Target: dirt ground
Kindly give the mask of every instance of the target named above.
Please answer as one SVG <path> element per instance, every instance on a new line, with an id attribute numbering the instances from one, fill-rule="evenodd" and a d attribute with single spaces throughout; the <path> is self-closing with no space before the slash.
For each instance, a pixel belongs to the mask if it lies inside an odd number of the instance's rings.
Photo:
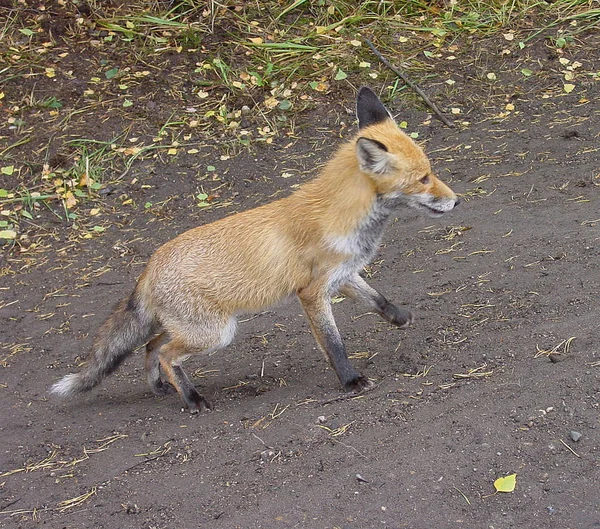
<path id="1" fill-rule="evenodd" d="M 29 229 L 29 244 L 5 245 L 1 263 L 0 446 L 0 526 L 7 528 L 321 528 L 536 528 L 591 529 L 600 527 L 600 343 L 598 339 L 598 302 L 600 290 L 600 97 L 598 37 L 591 35 L 560 61 L 542 39 L 519 60 L 547 74 L 530 80 L 511 59 L 489 51 L 504 46 L 501 36 L 459 56 L 449 72 L 464 83 L 450 101 L 446 92 L 438 92 L 443 108 L 460 107 L 456 128 L 446 128 L 417 103 L 389 102 L 393 113 L 420 137 L 438 175 L 463 197 L 460 207 L 436 221 L 402 209 L 388 227 L 379 255 L 366 272 L 370 283 L 391 299 L 414 310 L 417 320 L 409 329 L 397 330 L 348 299 L 333 308 L 354 365 L 377 384 L 373 391 L 347 399 L 315 344 L 296 300 L 241 319 L 236 340 L 227 349 L 207 358 L 191 358 L 186 364 L 215 410 L 192 417 L 174 396 L 154 398 L 145 382 L 141 352 L 135 355 L 97 390 L 64 402 L 48 396 L 48 386 L 77 367 L 114 303 L 129 293 L 153 250 L 183 230 L 282 196 L 315 173 L 319 165 L 355 130 L 352 87 L 324 97 L 297 118 L 295 133 L 225 155 L 218 139 L 201 143 L 198 154 L 141 160 L 103 195 L 101 215 L 92 222 L 106 227 L 91 237 L 81 237 L 81 225 L 66 224 L 43 207 Z M 513 493 L 495 493 L 494 480 L 515 473 L 517 482 Z M 498 72 L 497 85 L 469 83 L 476 70 Z M 565 93 L 563 71 L 578 61 L 576 89 Z M 113 119 L 91 124 L 105 140 L 118 130 Z M 217 198 L 209 207 L 197 208 L 198 188 Z M 39 127 L 40 145 L 52 134 Z M 10 179 L 3 174 L 0 186 L 10 189 Z M 122 204 L 132 197 L 138 208 Z M 20 87 L 5 85 L 7 95 Z"/>

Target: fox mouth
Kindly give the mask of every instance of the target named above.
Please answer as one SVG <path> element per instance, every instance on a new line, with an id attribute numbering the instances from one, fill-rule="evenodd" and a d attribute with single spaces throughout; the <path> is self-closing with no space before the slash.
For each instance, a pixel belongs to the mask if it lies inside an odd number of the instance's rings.
<path id="1" fill-rule="evenodd" d="M 453 209 L 455 204 L 448 203 L 447 201 L 437 201 L 415 196 L 417 197 L 405 197 L 405 204 L 422 212 L 428 215 L 428 216 L 437 218 L 442 216 L 449 211 Z"/>
<path id="2" fill-rule="evenodd" d="M 425 204 L 419 204 L 419 206 L 423 209 L 432 217 L 439 217 L 443 215 L 444 215 L 445 211 L 433 207 Z"/>

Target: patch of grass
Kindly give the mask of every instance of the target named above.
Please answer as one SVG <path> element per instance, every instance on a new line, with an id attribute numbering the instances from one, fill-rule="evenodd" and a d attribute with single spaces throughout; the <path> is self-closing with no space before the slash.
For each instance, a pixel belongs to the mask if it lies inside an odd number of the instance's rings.
<path id="1" fill-rule="evenodd" d="M 8 9 L 6 22 L 0 29 L 0 102 L 7 113 L 8 131 L 0 131 L 0 152 L 4 167 L 12 167 L 14 184 L 0 200 L 5 217 L 3 231 L 14 230 L 43 205 L 65 220 L 73 220 L 78 203 L 102 199 L 97 186 L 122 179 L 140 161 L 166 153 L 165 160 L 178 155 L 184 146 L 196 153 L 201 142 L 217 140 L 229 156 L 260 142 L 272 142 L 277 136 L 294 137 L 295 117 L 301 112 L 363 83 L 382 87 L 385 100 L 415 97 L 410 88 L 382 65 L 364 42 L 370 38 L 380 52 L 427 86 L 435 84 L 444 88 L 439 97 L 454 98 L 456 91 L 445 77 L 452 66 L 440 67 L 448 55 L 468 49 L 469 41 L 501 32 L 515 34 L 512 50 L 544 34 L 556 48 L 568 47 L 580 33 L 598 24 L 600 11 L 592 0 L 560 0 L 550 3 L 537 0 L 467 0 L 463 2 L 389 1 L 313 1 L 302 0 L 250 2 L 182 0 L 168 3 L 134 1 L 110 6 L 88 2 L 84 13 L 70 3 L 55 5 L 51 11 Z M 55 168 L 39 161 L 56 151 L 68 160 Z M 88 59 L 83 68 L 76 55 L 84 49 Z M 108 131 L 121 130 L 120 136 L 106 141 Z M 480 189 L 467 192 L 466 198 L 482 195 Z M 53 201 L 60 201 L 59 211 L 49 207 Z"/>

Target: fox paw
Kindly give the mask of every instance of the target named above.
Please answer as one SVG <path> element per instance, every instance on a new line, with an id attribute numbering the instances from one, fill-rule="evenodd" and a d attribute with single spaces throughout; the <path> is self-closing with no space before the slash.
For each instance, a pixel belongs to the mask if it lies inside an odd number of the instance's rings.
<path id="1" fill-rule="evenodd" d="M 154 395 L 158 396 L 162 396 L 171 395 L 177 393 L 177 392 L 174 386 L 168 382 L 164 382 L 160 379 L 158 382 L 151 384 L 151 389 Z"/>
<path id="2" fill-rule="evenodd" d="M 373 387 L 375 384 L 366 377 L 362 375 L 354 379 L 344 385 L 344 389 L 346 392 L 359 393 L 363 391 L 367 390 Z"/>
<path id="3" fill-rule="evenodd" d="M 390 303 L 385 309 L 382 315 L 387 321 L 397 326 L 402 328 L 406 327 L 414 322 L 414 315 L 410 310 L 398 307 Z"/>
<path id="4" fill-rule="evenodd" d="M 185 403 L 188 409 L 191 414 L 197 414 L 205 410 L 212 410 L 212 405 L 205 397 L 198 393 L 195 389 L 189 388 L 182 396 Z"/>

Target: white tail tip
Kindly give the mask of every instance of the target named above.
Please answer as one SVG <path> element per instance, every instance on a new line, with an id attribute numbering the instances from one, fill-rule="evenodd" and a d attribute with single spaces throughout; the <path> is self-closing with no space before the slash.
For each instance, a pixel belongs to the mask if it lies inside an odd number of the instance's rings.
<path id="1" fill-rule="evenodd" d="M 59 381 L 50 387 L 50 392 L 64 397 L 72 394 L 76 392 L 75 386 L 77 385 L 78 379 L 78 374 L 69 374 L 64 377 Z"/>

